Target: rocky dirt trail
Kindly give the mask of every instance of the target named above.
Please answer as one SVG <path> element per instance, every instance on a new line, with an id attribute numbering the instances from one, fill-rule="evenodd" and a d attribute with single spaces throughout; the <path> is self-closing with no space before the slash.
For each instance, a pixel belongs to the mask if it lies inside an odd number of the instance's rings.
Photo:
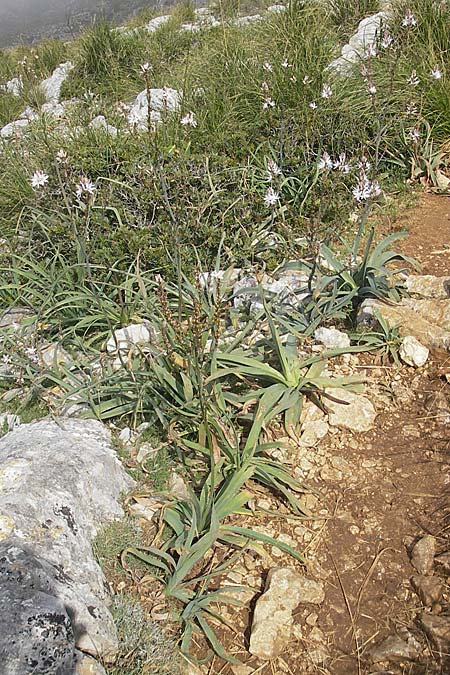
<path id="1" fill-rule="evenodd" d="M 284 510 L 270 495 L 257 495 L 254 505 L 259 514 L 250 525 L 305 552 L 306 568 L 296 565 L 275 548 L 265 554 L 245 554 L 242 562 L 229 574 L 226 583 L 252 586 L 246 610 L 226 608 L 225 613 L 237 632 L 221 634 L 223 640 L 244 665 L 231 665 L 215 661 L 201 668 L 201 673 L 228 675 L 310 674 L 347 675 L 418 675 L 450 673 L 450 608 L 449 604 L 450 546 L 446 518 L 449 512 L 450 412 L 450 359 L 448 352 L 435 350 L 422 368 L 386 366 L 365 355 L 349 355 L 336 367 L 339 374 L 360 373 L 366 380 L 366 393 L 357 415 L 354 406 L 330 416 L 328 434 L 307 446 L 302 443 L 283 455 L 295 474 L 313 490 L 302 499 L 312 516 L 302 521 L 287 517 L 261 516 L 261 510 Z M 425 194 L 416 208 L 402 219 L 401 226 L 409 225 L 410 236 L 403 248 L 422 262 L 424 274 L 450 275 L 450 199 Z M 307 414 L 324 424 L 320 412 L 310 409 Z"/>

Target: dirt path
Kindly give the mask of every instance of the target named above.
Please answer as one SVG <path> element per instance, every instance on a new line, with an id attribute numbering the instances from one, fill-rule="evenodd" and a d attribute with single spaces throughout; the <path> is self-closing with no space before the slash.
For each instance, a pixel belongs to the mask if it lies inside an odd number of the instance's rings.
<path id="1" fill-rule="evenodd" d="M 450 356 L 443 352 L 432 354 L 426 366 L 420 370 L 381 366 L 366 358 L 352 356 L 347 364 L 367 379 L 367 389 L 378 413 L 374 429 L 361 435 L 335 429 L 314 448 L 303 449 L 296 458 L 294 473 L 317 490 L 320 498 L 309 496 L 308 503 L 316 517 L 302 523 L 267 519 L 262 525 L 263 531 L 282 538 L 305 552 L 308 558 L 307 575 L 323 584 L 326 599 L 320 606 L 304 605 L 297 610 L 292 641 L 283 656 L 265 664 L 247 655 L 250 613 L 228 610 L 228 617 L 238 629 L 238 634 L 225 640 L 245 664 L 243 668 L 213 664 L 203 672 L 239 675 L 289 673 L 295 675 L 323 673 L 331 675 L 410 674 L 450 673 L 450 660 L 438 654 L 421 629 L 417 617 L 423 611 L 443 616 L 449 612 L 449 592 L 444 571 L 444 589 L 438 602 L 426 608 L 412 588 L 411 578 L 416 572 L 410 561 L 411 546 L 423 535 L 432 534 L 437 538 L 439 554 L 450 549 L 444 521 L 450 457 L 450 385 L 444 375 L 450 371 Z M 424 194 L 416 208 L 395 224 L 395 229 L 408 227 L 410 235 L 402 247 L 405 252 L 420 259 L 423 274 L 450 275 L 450 198 Z M 261 590 L 267 570 L 271 564 L 292 566 L 292 560 L 278 556 L 273 548 L 271 561 L 246 557 L 230 580 L 253 582 L 256 591 Z M 409 644 L 410 654 L 380 666 L 373 665 L 372 650 L 388 636 L 398 636 Z M 259 500 L 265 508 L 277 508 L 268 495 Z M 255 520 L 253 527 L 261 526 L 261 519 Z"/>
<path id="2" fill-rule="evenodd" d="M 395 229 L 401 230 L 406 229 L 410 234 L 403 244 L 403 251 L 419 260 L 422 266 L 422 273 L 441 276 L 450 274 L 450 196 L 442 196 L 431 194 L 425 194 L 420 197 L 418 204 L 412 210 L 407 212 L 395 222 Z"/>

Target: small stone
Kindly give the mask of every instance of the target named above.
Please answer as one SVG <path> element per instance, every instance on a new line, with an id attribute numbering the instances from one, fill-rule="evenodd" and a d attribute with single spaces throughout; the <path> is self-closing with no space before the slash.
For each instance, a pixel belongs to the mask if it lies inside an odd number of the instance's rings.
<path id="1" fill-rule="evenodd" d="M 411 583 L 415 591 L 424 605 L 431 606 L 440 601 L 442 596 L 443 586 L 442 580 L 433 576 L 428 576 L 416 575 L 411 578 Z"/>
<path id="2" fill-rule="evenodd" d="M 100 663 L 90 656 L 83 654 L 79 653 L 79 657 L 77 660 L 75 667 L 74 675 L 106 675 L 106 671 Z"/>
<path id="3" fill-rule="evenodd" d="M 435 614 L 422 613 L 420 616 L 420 622 L 425 632 L 440 652 L 447 653 L 450 647 L 450 617 L 446 616 L 446 617 L 434 615 Z"/>
<path id="4" fill-rule="evenodd" d="M 117 136 L 118 131 L 116 127 L 107 123 L 106 119 L 103 115 L 99 115 L 93 119 L 89 124 L 89 128 L 96 130 L 101 130 L 110 135 L 111 136 Z"/>
<path id="5" fill-rule="evenodd" d="M 134 515 L 140 517 L 149 522 L 154 520 L 155 515 L 159 513 L 163 505 L 163 503 L 157 497 L 138 497 L 134 497 L 135 503 L 131 504 L 129 507 L 130 512 Z"/>
<path id="6" fill-rule="evenodd" d="M 300 438 L 300 445 L 308 447 L 314 447 L 318 442 L 320 440 L 325 437 L 328 432 L 329 428 L 328 423 L 324 420 L 319 419 L 309 421 L 303 425 L 302 430 L 303 432 Z"/>
<path id="7" fill-rule="evenodd" d="M 170 494 L 182 501 L 190 501 L 190 494 L 186 483 L 182 477 L 175 471 L 173 470 L 170 477 L 169 482 L 168 489 Z"/>
<path id="8" fill-rule="evenodd" d="M 128 427 L 124 427 L 126 428 L 122 429 L 119 435 L 119 439 L 124 443 L 126 443 L 130 441 L 132 437 L 133 433 L 131 429 Z"/>
<path id="9" fill-rule="evenodd" d="M 281 542 L 295 548 L 296 543 L 291 536 L 285 533 L 280 533 L 276 539 Z M 280 549 L 276 546 L 272 546 L 271 551 L 272 556 L 279 558 L 286 554 Z"/>
<path id="10" fill-rule="evenodd" d="M 375 663 L 386 661 L 400 661 L 413 659 L 418 656 L 417 642 L 411 635 L 407 642 L 398 636 L 389 636 L 379 645 L 370 651 L 370 660 Z"/>
<path id="11" fill-rule="evenodd" d="M 111 354 L 121 351 L 128 351 L 137 348 L 148 348 L 150 344 L 155 342 L 157 338 L 156 331 L 150 324 L 141 323 L 139 324 L 131 324 L 123 328 L 116 330 L 112 336 L 108 340 L 106 344 L 106 351 Z"/>
<path id="12" fill-rule="evenodd" d="M 315 626 L 318 620 L 318 615 L 315 613 L 311 613 L 306 617 L 306 621 L 307 625 L 311 626 Z"/>
<path id="13" fill-rule="evenodd" d="M 326 400 L 326 404 L 329 410 L 329 423 L 334 426 L 357 432 L 365 432 L 372 429 L 377 414 L 371 401 L 364 396 L 339 388 L 326 389 L 326 393 L 343 402 L 341 403 L 328 399 Z"/>
<path id="14" fill-rule="evenodd" d="M 271 5 L 267 8 L 267 12 L 274 13 L 281 13 L 286 11 L 286 6 L 281 4 L 273 4 L 275 5 Z"/>
<path id="15" fill-rule="evenodd" d="M 399 352 L 401 359 L 408 365 L 415 367 L 422 367 L 426 362 L 429 355 L 429 349 L 421 344 L 414 336 L 408 335 L 403 338 Z"/>
<path id="16" fill-rule="evenodd" d="M 47 102 L 53 102 L 58 103 L 61 89 L 63 83 L 66 79 L 74 66 L 69 60 L 67 62 L 60 64 L 53 72 L 49 78 L 41 82 L 40 89 L 44 95 Z"/>
<path id="17" fill-rule="evenodd" d="M 72 360 L 69 354 L 64 350 L 62 346 L 57 343 L 51 343 L 44 346 L 39 346 L 38 351 L 39 356 L 45 366 L 51 368 L 63 364 L 70 363 Z"/>
<path id="18" fill-rule="evenodd" d="M 239 665 L 235 665 L 231 666 L 231 670 L 233 674 L 234 675 L 250 675 L 254 672 L 254 668 L 243 664 Z"/>
<path id="19" fill-rule="evenodd" d="M 302 576 L 290 568 L 272 568 L 269 572 L 267 579 L 266 589 L 256 602 L 251 631 L 249 652 L 253 655 L 265 660 L 269 660 L 281 654 L 286 648 L 290 641 L 293 622 L 292 613 L 300 603 L 304 601 L 305 593 L 307 597 L 318 598 L 320 593 L 318 588 L 308 590 Z"/>
<path id="20" fill-rule="evenodd" d="M 149 443 L 142 443 L 140 446 L 135 460 L 139 463 L 143 462 L 149 457 L 156 454 L 158 450 Z"/>
<path id="21" fill-rule="evenodd" d="M 11 329 L 15 331 L 19 329 L 25 321 L 29 320 L 36 315 L 32 310 L 26 307 L 19 306 L 15 307 L 11 307 L 0 314 L 0 329 Z"/>
<path id="22" fill-rule="evenodd" d="M 314 333 L 314 338 L 320 343 L 331 349 L 342 348 L 346 348 L 350 347 L 350 337 L 345 333 L 333 328 L 319 327 Z"/>
<path id="23" fill-rule="evenodd" d="M 436 541 L 434 537 L 430 535 L 426 535 L 415 544 L 411 552 L 411 563 L 420 575 L 433 575 L 434 559 L 436 551 Z"/>
<path id="24" fill-rule="evenodd" d="M 308 656 L 314 665 L 319 666 L 325 664 L 329 657 L 329 652 L 326 646 L 325 641 L 325 636 L 323 632 L 316 626 L 310 631 L 309 640 L 314 644 L 308 650 Z"/>
<path id="25" fill-rule="evenodd" d="M 334 482 L 342 480 L 343 476 L 342 472 L 332 467 L 325 466 L 325 467 L 321 469 L 320 474 L 321 478 L 326 481 L 334 481 Z"/>
<path id="26" fill-rule="evenodd" d="M 348 462 L 343 458 L 339 456 L 334 456 L 333 458 L 332 456 L 330 461 L 332 466 L 343 474 L 351 474 L 352 471 L 350 466 Z"/>

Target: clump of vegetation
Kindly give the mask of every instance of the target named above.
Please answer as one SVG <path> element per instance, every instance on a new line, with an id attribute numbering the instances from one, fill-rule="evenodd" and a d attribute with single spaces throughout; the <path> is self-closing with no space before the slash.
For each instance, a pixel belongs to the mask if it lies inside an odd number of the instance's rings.
<path id="1" fill-rule="evenodd" d="M 398 273 L 412 261 L 392 249 L 400 234 L 378 241 L 374 216 L 412 175 L 437 184 L 447 158 L 443 142 L 449 140 L 448 90 L 449 8 L 444 4 L 396 1 L 393 15 L 345 78 L 327 67 L 340 52 L 335 22 L 346 32 L 377 3 L 335 1 L 327 12 L 320 3 L 291 2 L 286 10 L 240 27 L 233 19 L 239 4 L 219 2 L 221 25 L 182 31 L 182 23 L 193 18 L 193 7 L 184 5 L 151 35 L 142 28 L 119 32 L 100 22 L 68 48 L 74 66 L 62 94 L 78 98 L 60 120 L 39 115 L 25 135 L 2 146 L 0 213 L 3 235 L 0 304 L 24 305 L 33 311 L 33 331 L 4 338 L 4 351 L 11 367 L 3 378 L 23 393 L 45 393 L 54 409 L 76 402 L 84 415 L 135 426 L 145 420 L 166 448 L 160 457 L 177 457 L 189 479 L 188 498 L 165 496 L 161 477 L 163 531 L 150 546 L 127 524 L 97 545 L 98 558 L 115 561 L 111 573 L 117 573 L 118 555 L 141 566 L 179 610 L 182 652 L 189 654 L 194 633 L 201 631 L 217 654 L 229 659 L 211 625 L 219 617 L 215 606 L 230 595 L 220 585 L 220 575 L 248 546 L 275 545 L 301 564 L 301 552 L 242 525 L 255 484 L 279 498 L 281 514 L 304 517 L 300 495 L 308 489 L 270 456 L 274 443 L 268 431 L 280 419 L 293 440 L 301 433 L 301 411 L 306 398 L 325 410 L 329 387 L 357 387 L 359 382 L 322 375 L 327 360 L 342 355 L 342 350 L 311 356 L 309 340 L 317 327 L 338 321 L 352 331 L 357 307 L 367 297 L 398 300 L 404 292 Z M 376 350 L 395 360 L 399 334 L 381 320 L 380 330 L 354 337 L 349 351 Z M 171 87 L 181 93 L 169 110 L 169 89 L 163 90 L 159 124 L 149 112 L 143 120 L 130 119 L 130 106 L 137 94 L 147 92 L 147 102 L 154 87 Z M 302 281 L 297 293 L 285 300 L 263 285 L 265 273 L 296 272 Z M 131 323 L 146 326 L 152 339 L 123 349 L 105 344 L 116 329 Z M 44 364 L 38 355 L 41 340 L 63 343 L 69 355 L 62 363 Z M 31 96 L 32 86 L 19 96 L 5 95 L 2 115 L 9 120 Z M 234 283 L 240 267 L 253 276 L 241 302 Z M 60 56 L 57 43 L 42 53 L 44 71 Z M 91 128 L 88 123 L 100 113 L 117 129 Z M 148 653 L 137 650 L 136 668 L 147 669 Z M 0 65 L 1 73 L 12 74 L 9 54 Z"/>
<path id="2" fill-rule="evenodd" d="M 129 595 L 115 596 L 112 612 L 117 627 L 119 639 L 119 653 L 115 665 L 108 668 L 108 675 L 140 675 L 144 673 L 151 675 L 183 675 L 183 665 L 176 648 L 176 641 L 163 630 L 161 623 L 151 620 L 145 610 L 133 596 Z"/>

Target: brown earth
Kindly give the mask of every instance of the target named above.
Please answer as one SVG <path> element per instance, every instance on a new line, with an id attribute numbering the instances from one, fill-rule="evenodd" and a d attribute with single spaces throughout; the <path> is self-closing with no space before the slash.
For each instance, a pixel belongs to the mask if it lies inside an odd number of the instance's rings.
<path id="1" fill-rule="evenodd" d="M 450 195 L 445 196 L 426 193 L 421 196 L 417 205 L 395 221 L 395 229 L 407 230 L 409 235 L 400 248 L 409 255 L 418 259 L 421 265 L 423 274 L 432 274 L 438 276 L 450 275 Z"/>
<path id="2" fill-rule="evenodd" d="M 334 428 L 316 447 L 300 450 L 291 464 L 294 473 L 310 485 L 313 493 L 305 496 L 305 503 L 313 515 L 302 521 L 286 517 L 286 509 L 269 494 L 255 494 L 255 508 L 284 511 L 284 517 L 258 516 L 246 526 L 258 527 L 303 551 L 307 559 L 306 570 L 272 548 L 262 553 L 246 554 L 228 577 L 228 583 L 247 584 L 254 588 L 255 597 L 263 588 L 267 571 L 274 566 L 291 566 L 321 582 L 325 591 L 325 601 L 319 606 L 301 605 L 296 612 L 292 640 L 283 655 L 267 663 L 247 654 L 254 598 L 247 609 L 221 606 L 221 611 L 234 627 L 234 631 L 215 628 L 229 651 L 237 656 L 246 667 L 240 669 L 215 658 L 195 672 L 211 675 L 317 675 L 429 675 L 450 673 L 450 656 L 437 652 L 421 630 L 417 618 L 421 611 L 443 616 L 450 616 L 450 565 L 436 568 L 435 574 L 442 577 L 444 588 L 439 602 L 424 608 L 409 582 L 415 571 L 410 562 L 409 548 L 425 533 L 436 536 L 439 554 L 450 550 L 449 520 L 450 406 L 450 355 L 434 352 L 422 369 L 383 365 L 373 357 L 352 355 L 337 366 L 339 373 L 357 372 L 366 378 L 368 394 L 378 413 L 374 429 L 360 435 Z M 425 274 L 450 275 L 450 198 L 423 194 L 417 206 L 392 226 L 396 230 L 407 226 L 410 235 L 403 245 L 403 251 L 419 259 Z M 412 640 L 418 653 L 414 658 L 376 666 L 371 663 L 370 650 L 392 634 Z M 198 648 L 199 656 L 204 648 L 200 642 Z"/>

